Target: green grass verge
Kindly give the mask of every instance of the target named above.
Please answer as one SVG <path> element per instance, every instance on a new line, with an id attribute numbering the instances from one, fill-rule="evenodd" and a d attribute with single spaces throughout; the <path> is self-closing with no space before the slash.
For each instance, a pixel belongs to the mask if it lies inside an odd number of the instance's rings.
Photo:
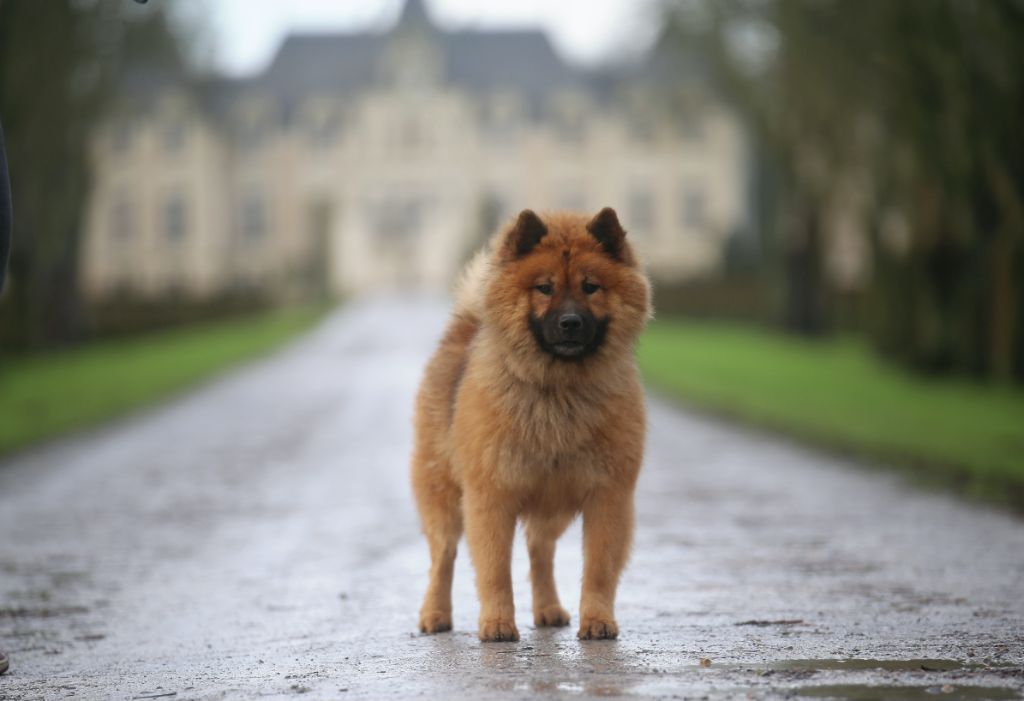
<path id="1" fill-rule="evenodd" d="M 1024 506 L 1024 393 L 1012 388 L 981 385 L 961 380 L 935 380 L 913 376 L 880 361 L 858 340 L 810 341 L 791 338 L 746 326 L 670 320 L 654 322 L 639 344 L 639 363 L 649 383 L 688 403 L 831 447 L 915 468 L 919 475 L 954 482 L 966 491 L 1020 507 Z"/>
<path id="2" fill-rule="evenodd" d="M 0 456 L 34 443 L 100 422 L 145 406 L 209 377 L 231 365 L 266 352 L 310 326 L 325 313 L 323 308 L 307 307 L 269 312 L 262 315 L 157 333 L 129 340 L 97 343 L 62 352 L 0 361 Z"/>

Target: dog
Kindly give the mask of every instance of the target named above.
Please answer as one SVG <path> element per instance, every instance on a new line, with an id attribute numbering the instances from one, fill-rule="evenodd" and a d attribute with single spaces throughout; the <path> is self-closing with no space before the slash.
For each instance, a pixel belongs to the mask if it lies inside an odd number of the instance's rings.
<path id="1" fill-rule="evenodd" d="M 643 386 L 635 363 L 634 344 L 651 315 L 651 288 L 614 210 L 606 207 L 594 216 L 569 212 L 538 213 L 525 209 L 470 262 L 457 289 L 453 314 L 442 339 L 425 372 L 416 401 L 411 481 L 431 557 L 429 582 L 418 621 L 422 633 L 438 633 L 452 628 L 451 586 L 458 542 L 464 530 L 475 572 L 480 608 L 478 635 L 481 641 L 517 641 L 510 563 L 517 521 L 524 521 L 529 554 L 535 626 L 566 626 L 571 621 L 556 592 L 553 564 L 556 540 L 579 513 L 583 519 L 584 562 L 578 638 L 611 639 L 619 635 L 613 607 L 620 575 L 628 559 L 634 522 L 634 492 L 644 450 L 645 410 Z"/>

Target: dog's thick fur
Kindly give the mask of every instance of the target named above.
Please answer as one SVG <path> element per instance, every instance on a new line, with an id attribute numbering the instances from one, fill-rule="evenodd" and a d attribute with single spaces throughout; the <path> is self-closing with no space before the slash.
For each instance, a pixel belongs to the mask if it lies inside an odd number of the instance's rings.
<path id="1" fill-rule="evenodd" d="M 518 518 L 524 520 L 531 567 L 534 621 L 537 626 L 566 626 L 571 618 L 560 603 L 553 575 L 554 543 L 577 514 L 582 513 L 585 556 L 578 637 L 582 639 L 617 637 L 614 603 L 619 577 L 628 557 L 634 520 L 633 494 L 642 458 L 645 429 L 644 395 L 634 358 L 634 343 L 650 314 L 650 288 L 614 211 L 607 207 L 594 217 L 561 211 L 540 217 L 526 209 L 470 263 L 458 290 L 453 316 L 421 384 L 416 407 L 412 483 L 431 556 L 430 580 L 420 614 L 420 629 L 428 634 L 452 629 L 451 584 L 458 540 L 465 529 L 480 601 L 479 636 L 482 641 L 517 640 L 511 574 L 511 550 Z M 590 323 L 592 337 L 564 342 L 556 334 L 575 334 L 578 316 L 584 336 Z"/>

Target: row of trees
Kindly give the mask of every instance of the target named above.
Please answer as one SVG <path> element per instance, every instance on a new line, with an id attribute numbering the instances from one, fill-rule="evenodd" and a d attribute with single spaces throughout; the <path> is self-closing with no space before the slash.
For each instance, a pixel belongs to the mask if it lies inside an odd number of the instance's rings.
<path id="1" fill-rule="evenodd" d="M 0 349 L 34 349 L 71 341 L 82 332 L 82 316 L 77 291 L 78 254 L 90 181 L 87 147 L 92 133 L 117 93 L 116 87 L 127 72 L 142 64 L 158 64 L 164 68 L 180 67 L 184 61 L 178 37 L 161 8 L 136 10 L 122 0 L 0 0 L 0 117 L 5 131 L 15 214 L 13 247 L 7 286 L 0 301 Z"/>
<path id="2" fill-rule="evenodd" d="M 834 320 L 833 289 L 823 263 L 832 216 L 839 210 L 854 215 L 871 263 L 857 323 L 883 353 L 922 370 L 964 372 L 999 380 L 1024 379 L 1024 124 L 1024 6 L 1020 0 L 887 0 L 883 2 L 849 2 L 842 0 L 688 0 L 668 4 L 665 42 L 698 53 L 712 65 L 716 81 L 746 116 L 759 153 L 758 199 L 767 260 L 783 292 L 780 316 L 788 327 L 808 335 L 826 332 Z"/>

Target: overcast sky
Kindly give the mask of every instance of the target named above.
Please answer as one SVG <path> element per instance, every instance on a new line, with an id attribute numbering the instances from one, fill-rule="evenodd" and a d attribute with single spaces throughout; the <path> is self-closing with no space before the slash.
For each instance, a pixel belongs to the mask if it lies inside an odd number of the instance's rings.
<path id="1" fill-rule="evenodd" d="M 426 0 L 428 10 L 435 22 L 448 29 L 531 27 L 543 29 L 550 37 L 560 53 L 570 61 L 589 64 L 604 61 L 618 53 L 637 52 L 650 42 L 652 0 Z M 236 75 L 258 71 L 269 62 L 283 37 L 292 31 L 369 31 L 386 29 L 396 20 L 405 0 L 215 0 L 200 4 L 212 30 L 215 47 L 215 64 L 224 71 Z"/>

